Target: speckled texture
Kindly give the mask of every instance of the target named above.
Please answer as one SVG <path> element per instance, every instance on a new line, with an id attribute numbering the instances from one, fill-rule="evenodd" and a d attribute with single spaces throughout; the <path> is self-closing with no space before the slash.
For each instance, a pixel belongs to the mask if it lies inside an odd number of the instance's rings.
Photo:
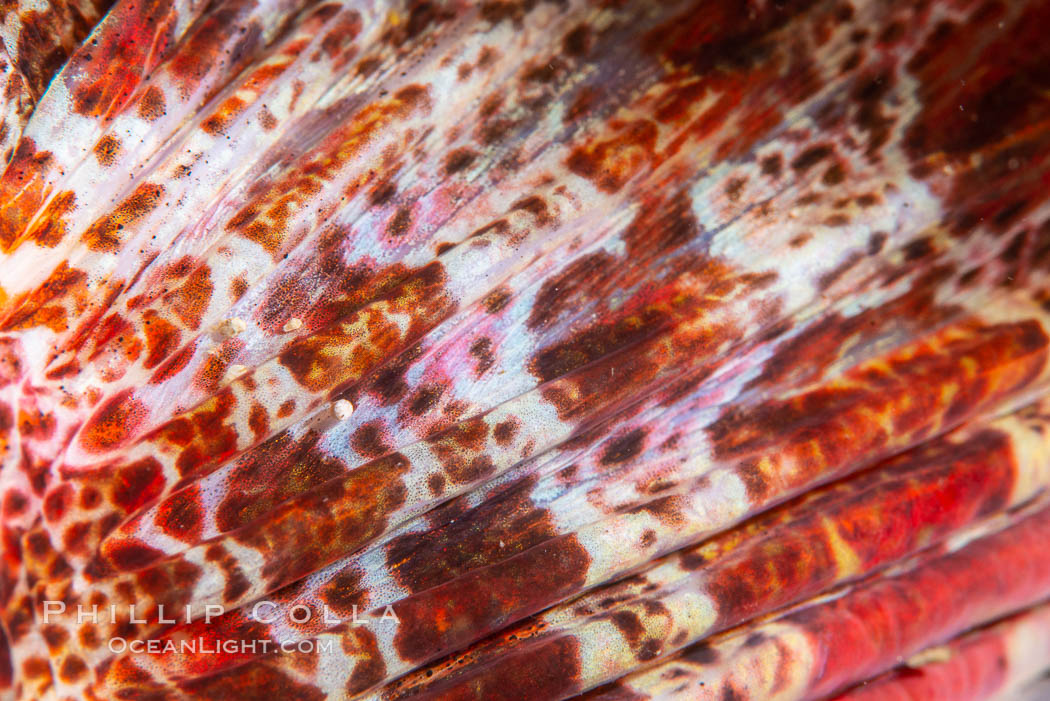
<path id="1" fill-rule="evenodd" d="M 105 7 L 47 5 L 63 32 L 54 49 L 12 39 L 36 31 L 26 8 L 9 11 L 2 37 L 9 56 L 2 143 L 11 146 L 0 182 L 0 504 L 3 525 L 1 687 L 13 699 L 555 699 L 590 693 L 596 698 L 906 698 L 915 676 L 892 668 L 926 648 L 931 687 L 955 654 L 989 666 L 993 648 L 1046 634 L 1050 527 L 1050 212 L 1050 5 L 1044 2 L 634 1 L 121 0 L 84 36 Z M 114 654 L 112 639 L 333 642 L 325 653 Z M 1022 687 L 1042 670 L 1019 652 L 941 698 L 983 698 Z M 43 620 L 43 601 L 118 609 L 116 621 Z M 365 621 L 290 620 L 303 606 Z M 251 617 L 257 601 L 275 602 L 272 624 Z M 205 623 L 208 605 L 227 612 Z"/>

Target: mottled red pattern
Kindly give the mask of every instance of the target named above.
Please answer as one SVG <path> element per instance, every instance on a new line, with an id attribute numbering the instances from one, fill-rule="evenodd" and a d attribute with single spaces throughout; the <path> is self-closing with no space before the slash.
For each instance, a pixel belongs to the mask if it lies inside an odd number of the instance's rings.
<path id="1" fill-rule="evenodd" d="M 115 5 L 4 5 L 0 216 L 0 698 L 29 699 L 845 699 L 849 700 L 1035 698 L 1050 655 L 1050 510 L 1050 119 L 1050 9 L 1039 1 L 1004 2 L 457 0 L 118 0 Z M 198 643 L 214 652 L 113 650 L 113 640 Z M 77 605 L 108 614 L 77 622 Z M 70 612 L 45 621 L 55 601 Z"/>

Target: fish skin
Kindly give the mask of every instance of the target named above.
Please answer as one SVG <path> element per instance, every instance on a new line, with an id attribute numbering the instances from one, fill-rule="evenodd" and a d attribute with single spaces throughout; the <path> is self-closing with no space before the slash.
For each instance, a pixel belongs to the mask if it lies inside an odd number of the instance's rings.
<path id="1" fill-rule="evenodd" d="M 833 701 L 902 701 L 919 699 L 965 701 L 969 699 L 1016 698 L 1045 668 L 1045 660 L 1050 652 L 1049 622 L 1050 608 L 1043 605 L 994 625 L 963 636 L 926 654 L 924 658 L 910 662 L 907 669 L 890 673 L 834 697 Z"/>
<path id="2" fill-rule="evenodd" d="M 4 537 L 3 620 L 11 673 L 0 677 L 14 698 L 247 698 L 262 694 L 301 698 L 502 693 L 563 698 L 617 678 L 697 640 L 864 576 L 889 587 L 873 570 L 912 557 L 919 572 L 934 540 L 1036 498 L 1048 482 L 1039 406 L 1050 372 L 1050 207 L 1046 206 L 1048 9 L 1041 3 L 704 3 L 484 2 L 155 2 L 120 0 L 43 92 L 0 181 L 0 434 Z M 631 631 L 571 608 L 693 551 L 720 547 L 745 571 L 789 544 L 816 559 L 831 541 L 839 562 L 813 562 L 808 586 L 761 595 L 705 624 L 688 618 L 709 568 L 662 592 L 669 615 L 621 605 L 619 620 L 686 631 L 679 643 L 631 644 Z M 976 474 L 989 474 L 976 512 L 962 499 L 910 526 L 896 550 L 844 551 L 833 536 L 890 497 L 874 487 L 818 525 L 806 504 L 877 480 L 909 458 L 969 462 L 969 440 L 1003 429 L 1006 445 L 977 450 Z M 114 655 L 101 640 L 201 633 L 217 639 L 332 639 L 340 651 L 321 663 L 300 655 L 187 657 Z M 245 613 L 261 597 L 279 604 L 358 606 L 378 620 L 388 604 L 405 615 L 395 626 L 313 628 L 250 622 Z M 40 600 L 147 606 L 147 622 L 41 625 Z M 228 606 L 219 622 L 164 627 L 154 607 Z M 905 495 L 939 494 L 932 467 L 923 476 Z M 481 652 L 462 668 L 441 659 L 475 645 Z M 501 638 L 500 629 L 531 631 L 541 621 L 557 633 Z M 332 418 L 336 399 L 355 407 L 343 422 Z M 1009 612 L 982 608 L 967 625 Z M 929 623 L 922 641 L 949 634 Z"/>
<path id="3" fill-rule="evenodd" d="M 1034 562 L 1030 555 L 1050 527 L 1050 512 L 1044 503 L 1015 516 L 1007 525 L 941 554 L 888 576 L 872 579 L 742 631 L 726 634 L 685 649 L 680 655 L 622 679 L 609 689 L 597 689 L 583 698 L 593 699 L 636 698 L 765 698 L 788 699 L 821 698 L 881 672 L 926 649 L 982 623 L 1042 602 L 1050 593 L 1050 578 L 1043 563 Z M 668 676 L 676 677 L 672 690 L 668 689 Z M 684 673 L 667 675 L 673 669 Z"/>
<path id="4" fill-rule="evenodd" d="M 4 4 L 0 26 L 0 71 L 2 75 L 3 93 L 0 99 L 0 152 L 6 164 L 19 140 L 22 130 L 52 78 L 113 3 L 109 0 L 85 0 L 69 2 L 49 0 L 45 2 L 20 2 Z"/>
<path id="5" fill-rule="evenodd" d="M 892 564 L 921 549 L 932 547 L 997 512 L 1026 504 L 1046 485 L 1047 451 L 1044 407 L 1032 406 L 974 430 L 967 427 L 927 443 L 857 477 L 808 492 L 799 502 L 791 502 L 694 546 L 655 561 L 625 580 L 602 586 L 552 608 L 521 625 L 502 631 L 497 638 L 460 653 L 455 665 L 417 671 L 377 694 L 374 698 L 408 698 L 454 679 L 467 678 L 472 685 L 484 686 L 487 679 L 515 666 L 527 668 L 516 647 L 535 647 L 564 635 L 574 638 L 602 664 L 584 665 L 575 690 L 583 691 L 742 621 L 755 619 Z"/>

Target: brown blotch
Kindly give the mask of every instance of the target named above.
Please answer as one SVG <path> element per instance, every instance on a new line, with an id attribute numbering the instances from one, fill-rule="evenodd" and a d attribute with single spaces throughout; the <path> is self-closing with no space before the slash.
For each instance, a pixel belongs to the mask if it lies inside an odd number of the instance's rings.
<path id="1" fill-rule="evenodd" d="M 495 361 L 494 355 L 492 351 L 492 341 L 488 338 L 480 338 L 473 342 L 469 350 L 470 354 L 478 361 L 475 367 L 475 376 L 480 378 L 487 370 L 491 368 Z"/>
<path id="2" fill-rule="evenodd" d="M 254 402 L 249 413 L 249 427 L 256 442 L 262 442 L 268 435 L 270 430 L 269 417 L 268 413 L 264 406 L 258 402 Z"/>
<path id="3" fill-rule="evenodd" d="M 826 186 L 833 186 L 842 183 L 845 179 L 845 172 L 841 164 L 837 163 L 829 167 L 824 173 L 822 177 L 822 183 Z"/>
<path id="4" fill-rule="evenodd" d="M 367 77 L 376 71 L 382 64 L 382 61 L 379 57 L 373 56 L 365 58 L 358 62 L 355 68 L 355 71 L 358 76 Z"/>
<path id="5" fill-rule="evenodd" d="M 864 259 L 864 254 L 855 251 L 847 255 L 845 259 L 835 267 L 820 275 L 817 281 L 817 287 L 823 291 L 827 289 L 833 285 L 849 271 Z"/>
<path id="6" fill-rule="evenodd" d="M 163 318 L 154 309 L 148 309 L 144 315 L 143 331 L 146 338 L 147 356 L 143 364 L 144 368 L 151 369 L 157 366 L 171 354 L 177 346 L 180 339 L 180 332 L 175 326 Z"/>
<path id="7" fill-rule="evenodd" d="M 656 125 L 649 120 L 639 119 L 627 123 L 620 129 L 618 134 L 605 139 L 576 147 L 567 159 L 567 165 L 572 172 L 591 181 L 600 189 L 609 193 L 615 193 L 638 172 L 652 162 L 658 133 Z"/>
<path id="8" fill-rule="evenodd" d="M 239 275 L 230 281 L 230 289 L 229 294 L 231 302 L 236 302 L 248 291 L 248 283 L 243 275 Z"/>
<path id="9" fill-rule="evenodd" d="M 94 413 L 81 430 L 80 443 L 87 452 L 103 452 L 124 445 L 148 416 L 148 411 L 143 403 L 133 397 L 132 390 L 127 389 L 107 401 Z"/>
<path id="10" fill-rule="evenodd" d="M 747 180 L 746 178 L 733 178 L 726 184 L 726 197 L 732 202 L 737 202 L 741 195 L 743 189 L 746 184 Z"/>
<path id="11" fill-rule="evenodd" d="M 288 399 L 279 406 L 276 414 L 278 418 L 285 418 L 291 415 L 295 408 L 295 399 Z"/>
<path id="12" fill-rule="evenodd" d="M 24 660 L 22 667 L 23 673 L 27 678 L 31 679 L 50 675 L 50 665 L 46 659 L 39 657 L 31 657 Z"/>
<path id="13" fill-rule="evenodd" d="M 827 145 L 818 145 L 806 149 L 791 162 L 791 167 L 795 170 L 804 173 L 821 161 L 827 158 L 833 153 L 833 149 Z"/>
<path id="14" fill-rule="evenodd" d="M 65 683 L 74 683 L 84 675 L 88 670 L 87 665 L 81 657 L 71 654 L 64 659 L 59 668 L 59 676 Z"/>
<path id="15" fill-rule="evenodd" d="M 186 345 L 173 355 L 158 368 L 150 378 L 150 384 L 160 384 L 170 379 L 175 376 L 187 366 L 194 353 L 194 349 L 193 345 Z"/>
<path id="16" fill-rule="evenodd" d="M 223 600 L 227 602 L 236 601 L 251 588 L 251 584 L 245 576 L 236 557 L 231 554 L 219 545 L 213 545 L 206 550 L 205 559 L 216 564 L 223 572 L 226 582 L 223 593 Z"/>
<path id="17" fill-rule="evenodd" d="M 281 433 L 249 452 L 238 464 L 230 481 L 235 485 L 225 497 L 216 511 L 215 521 L 222 532 L 232 531 L 261 517 L 292 497 L 306 492 L 343 475 L 346 469 L 341 461 L 324 453 L 316 446 L 321 434 L 311 431 L 297 440 L 291 440 L 287 433 Z"/>
<path id="18" fill-rule="evenodd" d="M 64 628 L 57 625 L 47 625 L 41 628 L 41 634 L 50 650 L 54 652 L 58 651 L 61 647 L 69 638 L 69 632 Z"/>
<path id="19" fill-rule="evenodd" d="M 167 534 L 184 542 L 193 543 L 198 539 L 202 530 L 204 514 L 200 500 L 199 489 L 197 485 L 190 485 L 167 498 L 158 508 L 155 522 L 160 529 Z"/>
<path id="20" fill-rule="evenodd" d="M 121 141 L 116 137 L 112 135 L 106 135 L 97 142 L 93 150 L 94 154 L 100 165 L 107 167 L 111 166 L 115 161 L 122 147 Z"/>
<path id="21" fill-rule="evenodd" d="M 114 503 L 122 508 L 127 512 L 132 512 L 147 504 L 160 495 L 165 483 L 162 466 L 156 458 L 148 457 L 135 462 L 120 470 L 113 488 L 112 499 Z"/>
<path id="22" fill-rule="evenodd" d="M 427 484 L 429 489 L 434 496 L 439 496 L 443 494 L 447 484 L 447 480 L 443 474 L 437 473 L 433 473 L 427 479 Z"/>
<path id="23" fill-rule="evenodd" d="M 152 122 L 165 114 L 166 108 L 165 100 L 163 92 L 157 86 L 150 86 L 145 91 L 140 99 L 138 106 L 138 113 L 141 118 L 148 122 Z"/>
<path id="24" fill-rule="evenodd" d="M 184 283 L 176 289 L 166 294 L 163 299 L 186 328 L 195 330 L 199 327 L 204 313 L 209 305 L 214 288 L 211 278 L 210 268 L 204 264 L 193 269 Z"/>
<path id="25" fill-rule="evenodd" d="M 493 436 L 499 445 L 507 445 L 513 440 L 520 428 L 520 421 L 512 417 L 497 424 L 493 429 Z"/>
<path id="26" fill-rule="evenodd" d="M 119 250 L 123 242 L 122 230 L 141 219 L 158 206 L 165 190 L 163 186 L 147 182 L 139 185 L 134 192 L 116 207 L 112 213 L 97 220 L 82 235 L 81 239 L 92 251 L 114 253 Z"/>
<path id="27" fill-rule="evenodd" d="M 600 461 L 603 465 L 623 463 L 635 458 L 642 450 L 646 433 L 644 429 L 639 427 L 617 437 L 609 442 L 602 454 Z"/>
<path id="28" fill-rule="evenodd" d="M 904 256 L 906 261 L 915 261 L 930 256 L 935 250 L 931 237 L 924 236 L 911 241 L 903 247 Z"/>
<path id="29" fill-rule="evenodd" d="M 162 558 L 166 553 L 132 539 L 112 543 L 107 548 L 107 558 L 118 571 L 132 571 L 144 568 Z M 105 564 L 99 565 L 105 570 Z"/>
<path id="30" fill-rule="evenodd" d="M 557 529 L 546 510 L 534 506 L 526 494 L 532 481 L 526 480 L 503 497 L 479 505 L 458 519 L 454 506 L 448 513 L 449 519 L 431 532 L 401 536 L 387 545 L 387 557 L 402 585 L 416 594 L 405 599 L 397 611 L 402 624 L 394 643 L 404 659 L 418 661 L 431 658 L 564 598 L 582 586 L 589 557 L 573 535 L 556 536 Z M 456 622 L 448 627 L 433 626 L 435 618 Z"/>
<path id="31" fill-rule="evenodd" d="M 408 233 L 412 223 L 412 218 L 411 207 L 407 206 L 401 206 L 396 212 L 389 221 L 386 228 L 387 235 L 394 237 L 401 237 Z"/>
<path id="32" fill-rule="evenodd" d="M 363 627 L 351 627 L 343 637 L 342 644 L 344 651 L 355 659 L 355 665 L 346 686 L 347 693 L 351 696 L 380 684 L 387 676 L 386 662 L 383 655 L 380 651 L 375 633 Z"/>
<path id="33" fill-rule="evenodd" d="M 397 193 L 397 187 L 395 183 L 388 180 L 382 182 L 373 189 L 369 196 L 369 201 L 372 206 L 381 206 L 392 200 Z"/>
<path id="34" fill-rule="evenodd" d="M 444 167 L 446 175 L 451 175 L 467 168 L 473 163 L 477 156 L 477 153 L 470 149 L 466 148 L 461 148 L 453 151 L 446 158 Z"/>
<path id="35" fill-rule="evenodd" d="M 380 400 L 383 405 L 390 405 L 400 400 L 408 390 L 408 385 L 404 377 L 409 367 L 422 353 L 422 346 L 414 345 L 392 361 L 379 371 L 369 389 Z"/>
<path id="36" fill-rule="evenodd" d="M 76 199 L 74 191 L 65 191 L 55 196 L 47 205 L 29 231 L 27 237 L 42 247 L 49 248 L 56 247 L 68 231 L 64 217 L 73 210 Z"/>
<path id="37" fill-rule="evenodd" d="M 773 154 L 762 159 L 761 164 L 762 173 L 767 176 L 775 179 L 780 177 L 783 168 L 782 157 L 778 154 Z"/>
<path id="38" fill-rule="evenodd" d="M 43 502 L 42 506 L 42 510 L 46 520 L 50 522 L 55 522 L 60 520 L 67 512 L 73 501 L 73 485 L 69 483 L 65 483 L 60 485 L 48 493 Z"/>
<path id="39" fill-rule="evenodd" d="M 445 387 L 437 384 L 429 384 L 419 388 L 411 400 L 407 408 L 409 413 L 415 416 L 419 416 L 433 409 L 436 405 L 444 392 Z"/>
<path id="40" fill-rule="evenodd" d="M 366 588 L 361 585 L 361 575 L 353 570 L 348 569 L 340 572 L 321 588 L 318 593 L 320 597 L 337 615 L 346 616 L 352 615 L 354 611 L 363 612 L 368 601 L 368 593 Z"/>
<path id="41" fill-rule="evenodd" d="M 869 255 L 875 255 L 881 252 L 888 239 L 888 234 L 885 232 L 876 232 L 871 235 L 868 244 L 868 251 Z"/>
<path id="42" fill-rule="evenodd" d="M 358 454 L 369 459 L 374 459 L 392 452 L 394 448 L 387 435 L 381 421 L 375 420 L 362 425 L 354 433 L 351 438 L 351 445 Z"/>
<path id="43" fill-rule="evenodd" d="M 701 227 L 694 215 L 690 198 L 684 193 L 678 193 L 672 196 L 649 203 L 642 207 L 623 235 L 628 247 L 628 258 L 642 259 L 665 253 L 685 246 L 701 234 Z"/>
<path id="44" fill-rule="evenodd" d="M 612 267 L 617 263 L 610 254 L 605 252 L 598 252 L 584 257 L 572 263 L 545 281 L 536 295 L 527 324 L 532 330 L 548 327 L 558 322 L 561 318 L 579 310 L 604 295 L 610 281 Z"/>
<path id="45" fill-rule="evenodd" d="M 272 131 L 278 125 L 278 121 L 275 115 L 267 108 L 265 106 L 259 110 L 259 122 L 265 131 Z"/>
<path id="46" fill-rule="evenodd" d="M 502 310 L 507 304 L 511 297 L 510 291 L 506 287 L 501 287 L 491 292 L 484 298 L 483 303 L 487 312 L 491 314 L 495 314 Z"/>
<path id="47" fill-rule="evenodd" d="M 585 24 L 581 24 L 574 28 L 563 38 L 562 45 L 563 51 L 570 56 L 580 57 L 586 54 L 590 49 L 592 42 L 592 33 L 589 27 Z"/>
<path id="48" fill-rule="evenodd" d="M 712 647 L 710 643 L 706 642 L 700 642 L 689 646 L 682 651 L 682 657 L 687 660 L 703 665 L 712 665 L 717 663 L 720 658 L 718 651 Z"/>
<path id="49" fill-rule="evenodd" d="M 602 92 L 593 86 L 583 86 L 579 90 L 565 113 L 564 120 L 565 124 L 571 124 L 576 122 L 591 112 L 598 105 Z"/>
<path id="50" fill-rule="evenodd" d="M 28 505 L 28 500 L 26 496 L 17 490 L 12 489 L 5 494 L 3 501 L 3 513 L 5 517 L 17 516 L 23 512 Z"/>

